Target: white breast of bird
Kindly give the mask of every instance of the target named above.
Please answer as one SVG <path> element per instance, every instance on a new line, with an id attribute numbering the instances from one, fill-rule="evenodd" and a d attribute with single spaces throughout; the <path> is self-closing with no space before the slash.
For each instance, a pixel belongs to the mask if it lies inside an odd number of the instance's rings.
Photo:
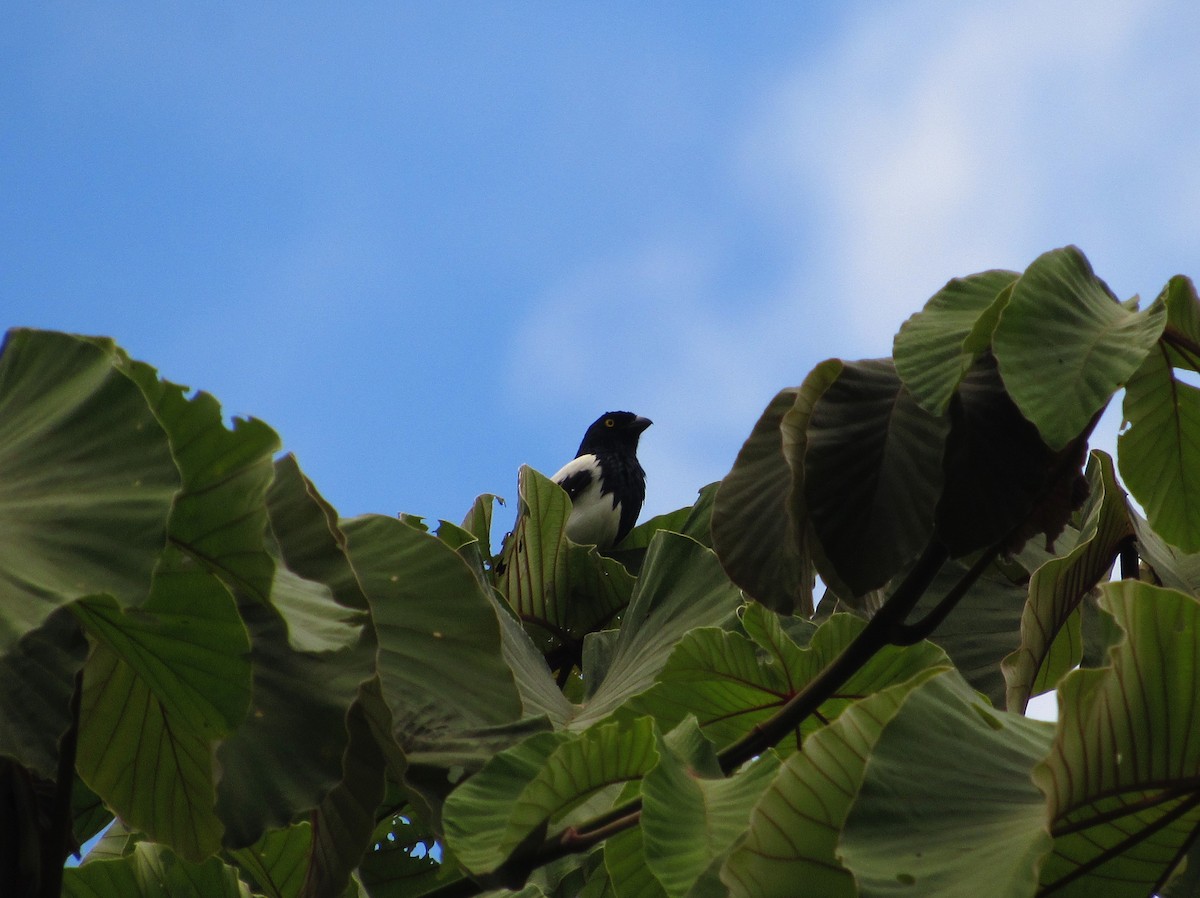
<path id="1" fill-rule="evenodd" d="M 614 506 L 614 494 L 601 495 L 601 480 L 595 456 L 589 454 L 573 459 L 551 478 L 560 484 L 572 475 L 585 471 L 591 474 L 590 480 L 574 498 L 572 508 L 566 527 L 566 533 L 569 539 L 579 544 L 594 544 L 602 548 L 609 548 L 613 543 L 619 528 L 620 508 Z"/>

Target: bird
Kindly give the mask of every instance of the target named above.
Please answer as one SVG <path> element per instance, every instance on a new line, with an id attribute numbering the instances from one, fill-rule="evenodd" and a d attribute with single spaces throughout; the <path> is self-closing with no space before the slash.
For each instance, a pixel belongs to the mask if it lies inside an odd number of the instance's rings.
<path id="1" fill-rule="evenodd" d="M 652 420 L 627 411 L 610 411 L 603 414 L 586 429 L 575 458 L 560 469 L 551 479 L 566 491 L 572 502 L 572 508 L 565 527 L 566 536 L 575 543 L 596 545 L 601 550 L 608 549 L 620 542 L 634 526 L 645 498 L 645 473 L 636 456 L 640 435 L 652 424 Z"/>

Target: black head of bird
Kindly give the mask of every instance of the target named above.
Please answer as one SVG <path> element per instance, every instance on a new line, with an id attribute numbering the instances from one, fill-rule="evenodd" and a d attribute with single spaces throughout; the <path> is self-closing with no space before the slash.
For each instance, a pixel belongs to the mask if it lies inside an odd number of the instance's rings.
<path id="1" fill-rule="evenodd" d="M 603 550 L 615 545 L 632 529 L 644 501 L 645 491 L 645 473 L 635 456 L 640 436 L 652 423 L 649 419 L 626 411 L 612 411 L 601 415 L 585 432 L 576 457 L 551 478 L 566 490 L 572 501 L 572 510 L 566 526 L 567 535 L 573 542 L 596 545 Z"/>

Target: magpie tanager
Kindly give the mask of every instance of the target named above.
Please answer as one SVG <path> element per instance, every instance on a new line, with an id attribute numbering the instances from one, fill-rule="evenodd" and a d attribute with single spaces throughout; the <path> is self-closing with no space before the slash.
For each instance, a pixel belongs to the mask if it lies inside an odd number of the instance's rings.
<path id="1" fill-rule="evenodd" d="M 599 417 L 586 431 L 576 457 L 551 478 L 569 494 L 573 506 L 566 525 L 566 535 L 576 543 L 597 545 L 601 549 L 609 548 L 622 540 L 634 525 L 643 504 L 645 493 L 645 474 L 636 456 L 639 437 L 652 423 L 649 419 L 624 411 L 610 411 Z"/>

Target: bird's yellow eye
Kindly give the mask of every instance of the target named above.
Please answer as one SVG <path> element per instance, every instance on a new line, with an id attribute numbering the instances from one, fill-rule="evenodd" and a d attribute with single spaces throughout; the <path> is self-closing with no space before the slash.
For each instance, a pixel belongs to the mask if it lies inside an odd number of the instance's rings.
<path id="1" fill-rule="evenodd" d="M 613 418 L 609 418 L 604 421 L 605 427 L 611 428 L 615 426 L 615 422 Z"/>

